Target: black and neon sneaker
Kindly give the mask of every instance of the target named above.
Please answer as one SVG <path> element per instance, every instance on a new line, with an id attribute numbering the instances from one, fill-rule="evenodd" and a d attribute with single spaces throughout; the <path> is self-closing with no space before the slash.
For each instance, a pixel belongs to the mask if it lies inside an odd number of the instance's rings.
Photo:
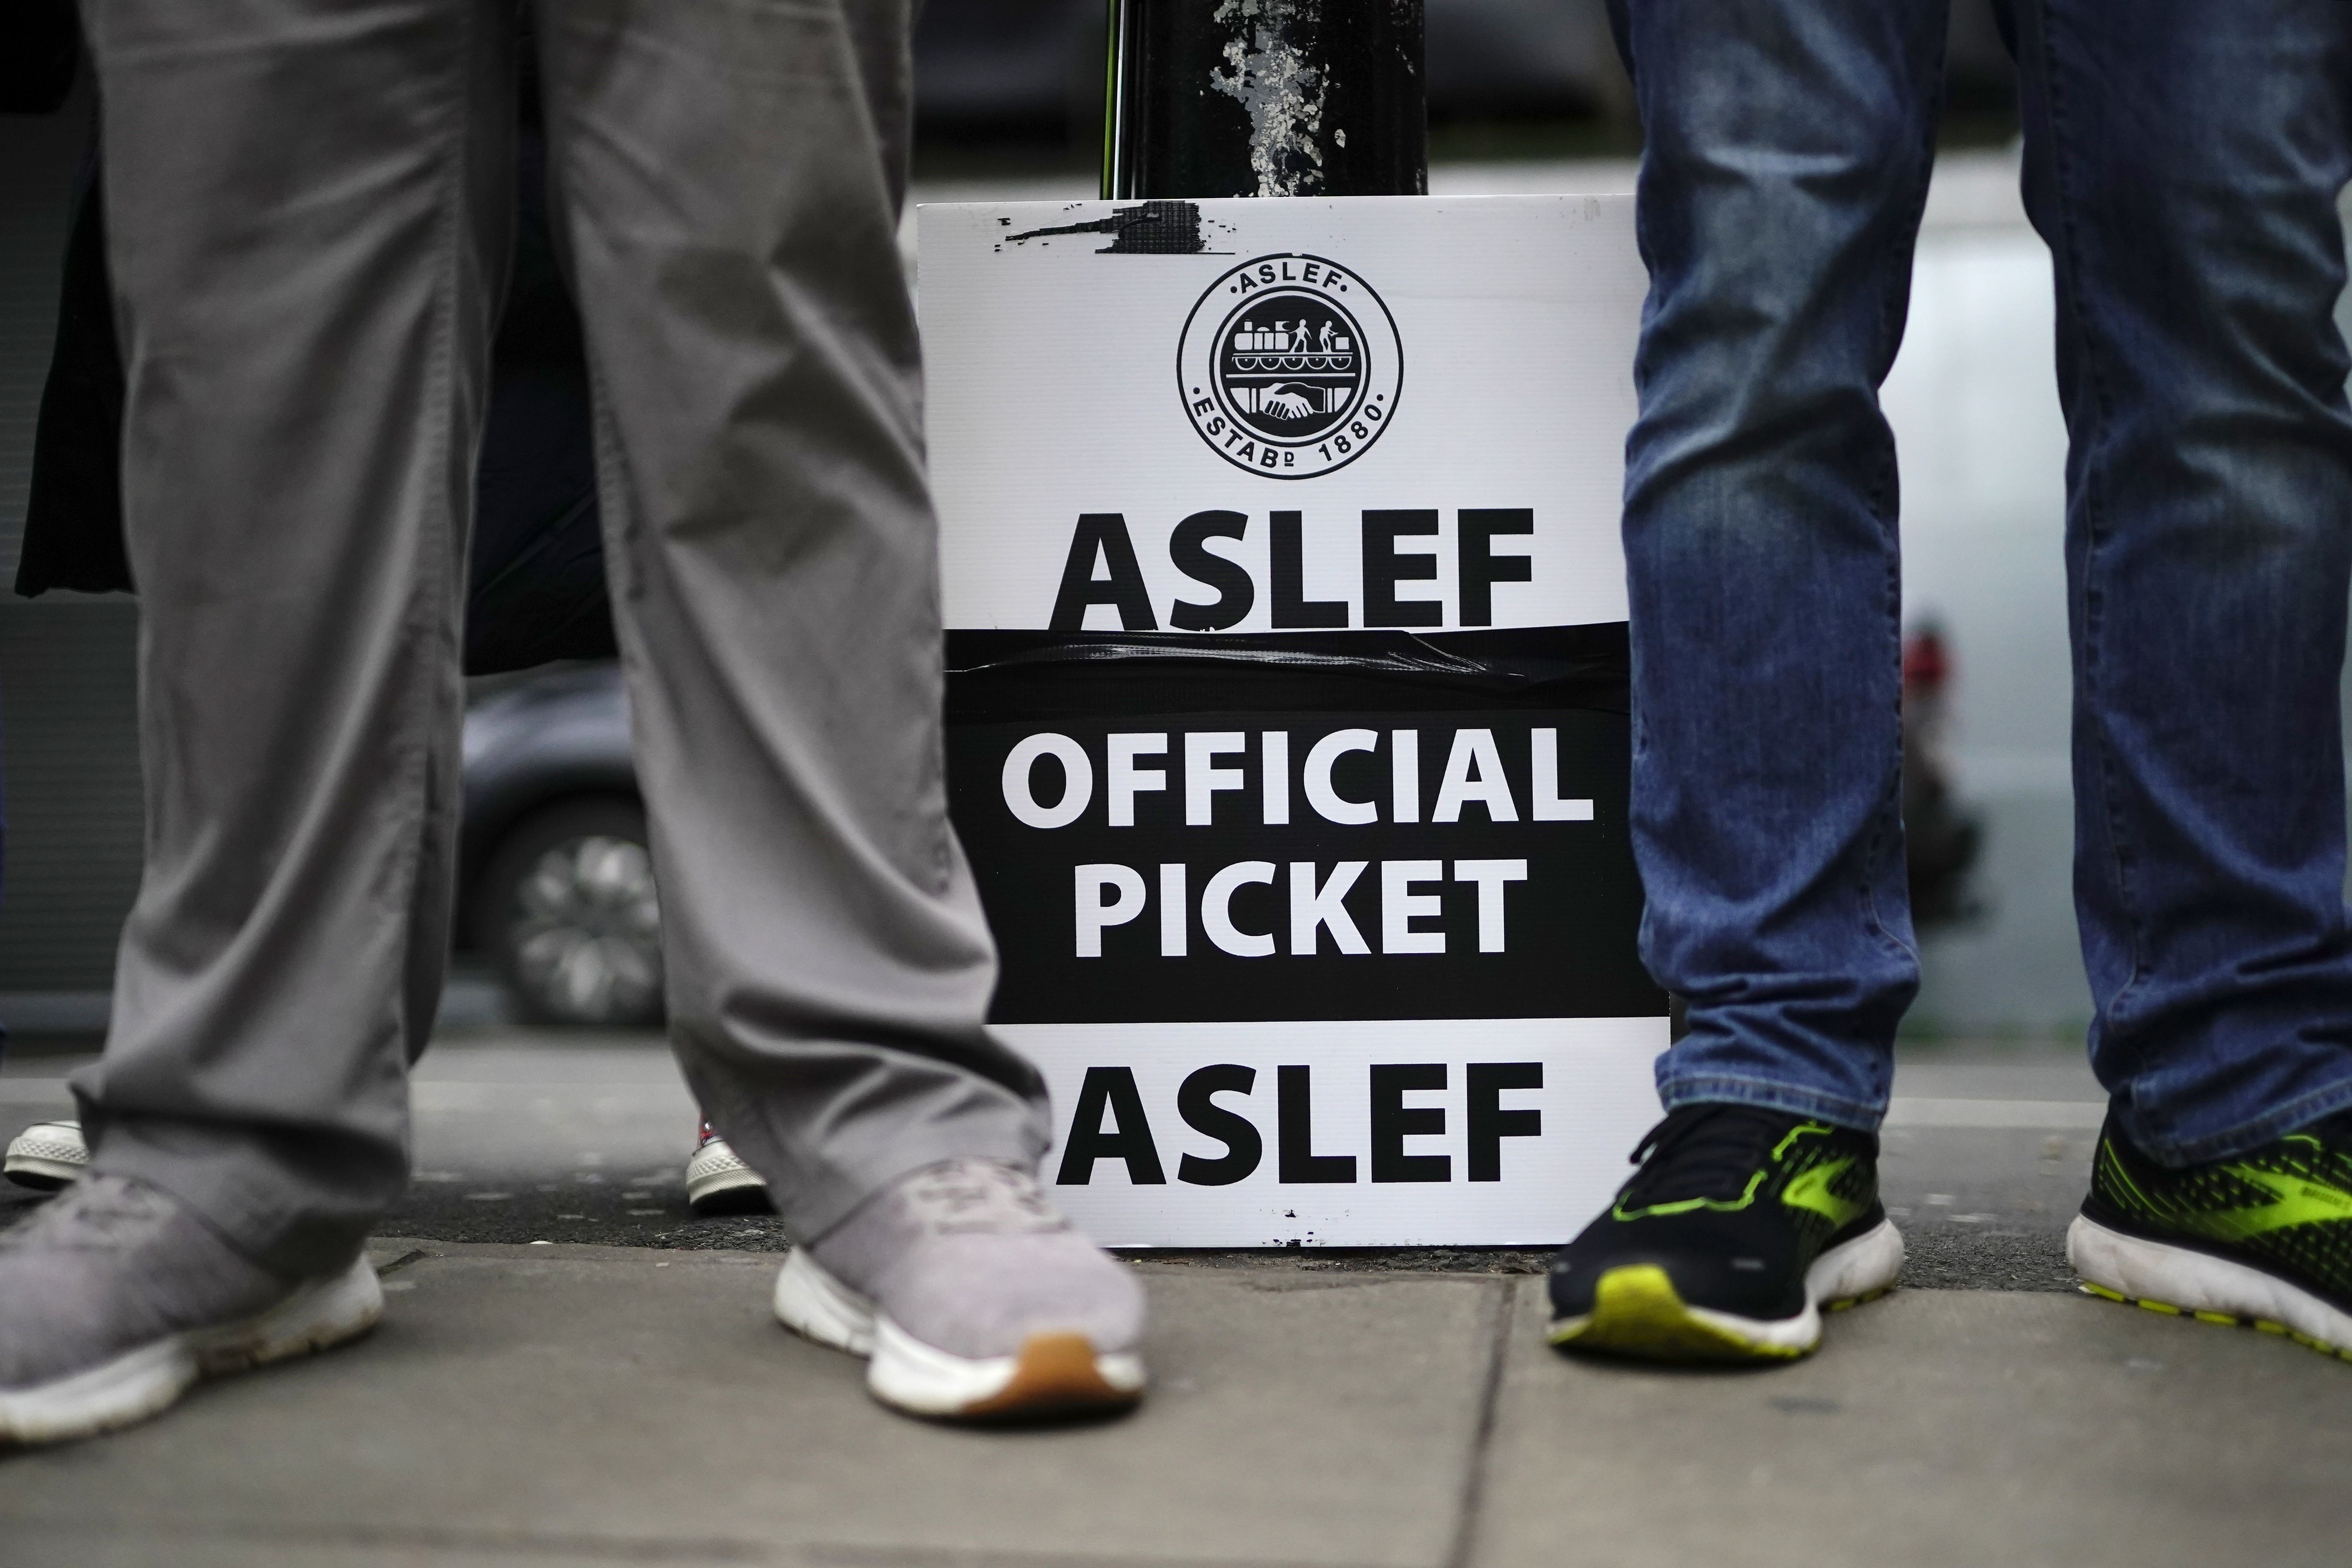
<path id="1" fill-rule="evenodd" d="M 1632 1156 L 1641 1166 L 1612 1205 L 1551 1261 L 1552 1344 L 1673 1361 L 1772 1361 L 1801 1357 L 1820 1342 L 1822 1312 L 1875 1298 L 1893 1287 L 1905 1258 L 1902 1238 L 1877 1199 L 1875 1136 L 1748 1105 L 1706 1104 L 1677 1108 L 1647 1134 Z"/>
<path id="2" fill-rule="evenodd" d="M 2168 1170 L 2139 1152 L 2109 1118 L 2100 1140 L 2089 1194 L 2068 1233 L 2068 1258 L 2090 1294 L 2210 1322 L 2250 1326 L 2352 1361 L 2352 1112 L 2344 1112 L 2234 1158 Z"/>

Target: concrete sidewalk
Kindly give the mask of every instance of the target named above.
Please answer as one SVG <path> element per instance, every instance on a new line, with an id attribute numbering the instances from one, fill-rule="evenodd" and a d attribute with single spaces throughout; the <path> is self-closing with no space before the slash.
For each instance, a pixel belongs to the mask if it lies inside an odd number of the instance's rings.
<path id="1" fill-rule="evenodd" d="M 858 1363 L 790 1337 L 767 1316 L 774 1256 L 563 1245 L 532 1247 L 382 1240 L 391 1312 L 372 1341 L 326 1357 L 204 1386 L 163 1420 L 109 1440 L 0 1458 L 0 1564 L 319 1565 L 778 1563 L 814 1568 L 1181 1568 L 1192 1564 L 1389 1568 L 1550 1568 L 1570 1564 L 2339 1564 L 2352 1547 L 2352 1369 L 2274 1340 L 2056 1294 L 1912 1289 L 1833 1320 L 1820 1357 L 1769 1373 L 1669 1373 L 1565 1361 L 1542 1346 L 1539 1278 L 1318 1269 L 1312 1258 L 1139 1265 L 1153 1298 L 1155 1396 L 1136 1417 L 1077 1429 L 973 1433 L 902 1420 L 866 1400 Z"/>

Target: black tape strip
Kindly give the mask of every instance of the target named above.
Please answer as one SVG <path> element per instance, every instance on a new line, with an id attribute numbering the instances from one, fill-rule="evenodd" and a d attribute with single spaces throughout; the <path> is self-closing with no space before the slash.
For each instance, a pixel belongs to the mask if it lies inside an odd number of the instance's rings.
<path id="1" fill-rule="evenodd" d="M 1628 641 L 1623 623 L 1593 626 L 1423 634 L 1379 630 L 1237 635 L 955 630 L 946 633 L 948 722 L 1000 722 L 1095 714 L 1197 711 L 1568 709 L 1623 714 L 1628 711 Z"/>

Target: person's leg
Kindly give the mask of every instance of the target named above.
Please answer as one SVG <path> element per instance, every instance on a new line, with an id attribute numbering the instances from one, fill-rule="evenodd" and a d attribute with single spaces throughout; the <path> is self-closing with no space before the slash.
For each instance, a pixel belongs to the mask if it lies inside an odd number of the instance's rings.
<path id="1" fill-rule="evenodd" d="M 2344 773 L 2338 698 L 2352 564 L 2352 360 L 2332 318 L 2347 276 L 2336 199 L 2352 174 L 2352 12 L 2337 0 L 2246 0 L 2223 28 L 2190 0 L 2016 0 L 2011 17 L 2026 93 L 2028 207 L 2054 256 L 2061 395 L 2070 430 L 2067 554 L 2075 685 L 2076 899 L 2093 1000 L 2092 1064 L 2114 1100 L 2069 1257 L 2095 1292 L 2265 1325 L 2352 1355 L 2352 938 L 2345 905 Z"/>
<path id="2" fill-rule="evenodd" d="M 1686 1030 L 1657 1064 L 1667 1120 L 1643 1146 L 1650 1159 L 1621 1198 L 1554 1263 L 1555 1340 L 1670 1357 L 1796 1355 L 1817 1342 L 1820 1303 L 1881 1289 L 1900 1266 L 1901 1243 L 1875 1201 L 1874 1133 L 1891 1087 L 1893 1031 L 1917 986 L 1900 823 L 1900 611 L 1895 449 L 1876 396 L 1903 334 L 1916 234 L 1932 162 L 1947 11 L 1945 0 L 1760 0 L 1729 8 L 1691 0 L 1612 0 L 1645 131 L 1636 225 L 1651 282 L 1634 370 L 1641 411 L 1628 441 L 1624 538 L 1629 574 L 1634 729 L 1632 830 L 1646 897 L 1640 951 L 1654 977 L 1686 1002 Z"/>
<path id="3" fill-rule="evenodd" d="M 2092 1061 L 2133 1141 L 2174 1165 L 2242 1152 L 2352 1103 L 2352 927 L 2347 923 L 2344 768 L 2339 696 L 2352 553 L 2352 425 L 2345 397 L 2348 354 L 2332 316 L 2347 279 L 2337 195 L 2352 174 L 2352 13 L 2338 0 L 2245 0 L 2224 27 L 2189 0 L 2017 0 L 2013 13 L 2029 119 L 2027 201 L 2055 260 L 2061 393 L 2069 427 L 2067 556 L 2075 683 L 2076 894 L 2093 1000 Z"/>
<path id="4" fill-rule="evenodd" d="M 1666 1106 L 1735 1100 L 1873 1130 L 1889 1092 L 1893 1030 L 1917 985 L 1900 828 L 1900 645 L 1895 451 L 1876 395 L 1902 337 L 1916 234 L 1932 160 L 1946 14 L 1944 0 L 1777 0 L 1727 8 L 1689 0 L 1619 0 L 1645 141 L 1639 188 L 1638 236 L 1652 279 L 1635 368 L 1641 412 L 1628 441 L 1624 532 L 1631 596 L 1634 720 L 1633 832 L 1646 899 L 1640 952 L 1656 980 L 1686 1001 L 1687 1032 L 1659 1064 Z"/>
<path id="5" fill-rule="evenodd" d="M 916 330 L 895 245 L 895 213 L 846 27 L 836 5 L 767 10 L 695 0 L 556 0 L 542 10 L 550 134 L 602 416 L 609 423 L 603 497 L 635 742 L 659 875 L 672 1030 L 688 1080 L 717 1130 L 790 1195 L 784 1215 L 798 1235 L 820 1234 L 890 1177 L 963 1153 L 1033 1163 L 1047 1138 L 1039 1076 L 983 1028 L 995 957 L 970 874 L 947 821 L 940 721 L 941 668 L 935 537 L 921 462 Z"/>
<path id="6" fill-rule="evenodd" d="M 953 1298 L 908 1287 L 901 1259 L 957 1203 L 1012 1256 L 1042 1248 L 1036 1268 L 964 1279 L 963 1299 L 982 1315 L 1032 1288 L 1106 1352 L 1129 1350 L 1140 1310 L 1126 1276 L 981 1167 L 1025 1184 L 1049 1137 L 1041 1077 L 983 1026 L 996 962 L 971 876 L 947 819 L 940 721 L 941 658 L 936 536 L 922 464 L 917 331 L 894 236 L 905 146 L 908 10 L 898 0 L 751 8 L 709 0 L 545 0 L 541 9 L 548 131 L 597 392 L 604 505 L 615 608 L 662 899 L 671 1032 L 688 1081 L 714 1127 L 774 1187 L 803 1278 L 814 1255 L 895 1314 L 937 1310 Z M 961 1175 L 908 1184 L 906 1179 L 950 1161 Z M 967 1360 L 979 1352 L 931 1335 L 926 1343 Z"/>
<path id="7" fill-rule="evenodd" d="M 96 1149 L 89 1174 L 0 1241 L 0 1440 L 83 1436 L 154 1414 L 196 1378 L 344 1342 L 373 1323 L 383 1299 L 360 1243 L 405 1180 L 408 1064 L 430 1030 L 448 932 L 459 698 L 456 670 L 464 528 L 504 200 L 507 24 L 492 0 L 92 0 L 84 12 L 101 84 L 110 261 L 127 379 L 122 483 L 127 545 L 143 601 L 140 673 L 148 863 L 119 957 L 114 1022 L 105 1057 L 73 1083 Z"/>
<path id="8" fill-rule="evenodd" d="M 139 1178 L 173 1194 L 264 1265 L 298 1274 L 346 1262 L 406 1179 L 407 1065 L 430 1031 L 447 944 L 460 694 L 455 656 L 464 528 L 503 213 L 505 33 L 481 0 L 92 0 L 87 20 L 102 86 L 109 233 L 128 381 L 123 482 L 127 540 L 142 596 L 141 710 L 148 803 L 147 866 L 121 950 L 106 1058 L 77 1079 L 99 1171 Z"/>

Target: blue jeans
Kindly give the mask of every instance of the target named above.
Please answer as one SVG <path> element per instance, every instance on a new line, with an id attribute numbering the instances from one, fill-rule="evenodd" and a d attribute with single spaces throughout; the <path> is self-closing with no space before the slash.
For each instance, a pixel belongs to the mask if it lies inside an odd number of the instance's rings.
<path id="1" fill-rule="evenodd" d="M 2346 345 L 2330 318 L 2347 273 L 2335 197 L 2352 174 L 2352 3 L 2326 0 L 2014 0 L 2010 19 L 2024 85 L 2026 205 L 2055 261 L 2058 382 L 2071 440 L 2065 542 L 2074 692 L 2075 895 L 2095 1013 L 2091 1060 L 2135 1142 L 2172 1164 L 2239 1152 L 2352 1103 L 2352 936 L 2342 895 L 2347 845 L 2338 690 L 2352 563 L 2352 435 Z M 1899 577 L 1895 450 L 1876 393 L 1897 351 L 1933 151 L 1946 0 L 1611 0 L 1646 129 L 1638 230 L 1649 273 L 1625 494 L 1634 689 L 1633 836 L 1648 899 L 1641 951 L 1657 980 L 1688 1000 L 1688 1032 L 1658 1064 L 1664 1102 L 1744 1100 L 1869 1130 L 1887 1104 L 1895 1027 L 1918 984 L 1899 819 Z"/>

